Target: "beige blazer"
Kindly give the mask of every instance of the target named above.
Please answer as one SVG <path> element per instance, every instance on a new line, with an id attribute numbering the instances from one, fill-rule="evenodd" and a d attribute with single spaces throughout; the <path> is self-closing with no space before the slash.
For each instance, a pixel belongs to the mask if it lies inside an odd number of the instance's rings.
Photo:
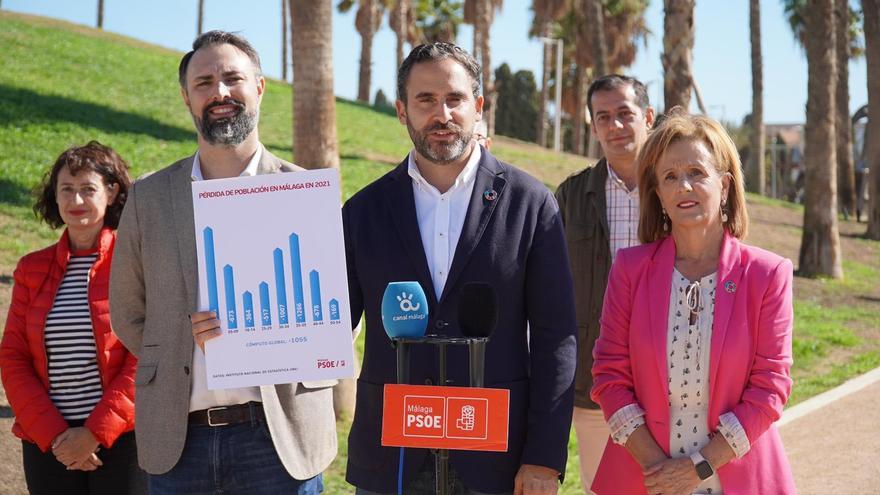
<path id="1" fill-rule="evenodd" d="M 191 172 L 194 157 L 190 156 L 137 182 L 131 188 L 119 227 L 110 280 L 110 306 L 113 328 L 126 346 L 139 360 L 136 377 L 136 434 L 139 464 L 150 474 L 164 474 L 176 465 L 184 448 L 192 383 L 191 370 L 194 341 L 188 316 L 197 309 L 198 275 L 191 189 Z M 331 387 L 336 380 L 259 387 L 274 446 L 285 468 L 296 479 L 309 479 L 326 469 L 337 454 L 337 446 Z M 263 148 L 257 174 L 299 171 L 303 169 L 279 159 Z"/>

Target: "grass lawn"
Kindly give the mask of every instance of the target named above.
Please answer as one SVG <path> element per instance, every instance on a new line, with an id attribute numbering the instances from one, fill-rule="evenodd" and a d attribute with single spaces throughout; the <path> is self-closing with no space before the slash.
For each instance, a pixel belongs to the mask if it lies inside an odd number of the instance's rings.
<path id="1" fill-rule="evenodd" d="M 95 139 L 116 149 L 130 162 L 134 176 L 158 169 L 196 151 L 196 140 L 190 117 L 180 98 L 176 74 L 179 54 L 116 35 L 66 23 L 0 11 L 0 61 L 5 70 L 0 71 L 0 315 L 6 315 L 15 263 L 25 253 L 56 241 L 58 233 L 33 220 L 31 191 L 57 156 L 66 147 Z M 842 221 L 840 225 L 846 280 L 795 279 L 795 386 L 790 405 L 832 387 L 853 376 L 880 365 L 880 265 L 880 243 L 858 238 L 865 226 Z M 411 148 L 407 132 L 392 115 L 352 102 L 337 99 L 337 123 L 345 199 L 398 163 Z M 748 205 L 753 224 L 749 241 L 797 261 L 803 212 L 801 206 L 750 196 Z M 493 153 L 531 173 L 553 189 L 567 174 L 585 166 L 585 158 L 552 152 L 524 142 L 496 136 Z M 292 93 L 289 85 L 269 80 L 261 112 L 260 130 L 262 143 L 282 158 L 293 159 L 291 127 Z M 0 432 L 0 485 L 10 489 L 4 493 L 23 492 L 17 441 L 8 432 Z M 329 494 L 351 493 L 344 481 L 348 420 L 339 422 L 340 454 L 325 478 Z M 573 431 L 569 466 L 561 494 L 581 493 Z M 9 410 L 0 391 L 0 427 L 9 429 Z M 356 344 L 362 354 L 362 335 Z"/>

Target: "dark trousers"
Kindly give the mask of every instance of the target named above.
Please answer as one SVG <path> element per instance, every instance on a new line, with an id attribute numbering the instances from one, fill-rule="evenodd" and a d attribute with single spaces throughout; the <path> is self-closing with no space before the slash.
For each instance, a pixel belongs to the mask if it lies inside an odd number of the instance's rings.
<path id="1" fill-rule="evenodd" d="M 405 486 L 403 492 L 407 495 L 433 495 L 437 493 L 437 478 L 435 460 L 435 455 L 428 455 L 424 463 L 418 472 L 417 476 Z M 448 493 L 455 495 L 490 495 L 485 493 L 466 488 L 454 469 L 450 464 L 448 471 L 448 484 L 449 488 Z M 355 495 L 396 495 L 396 492 L 388 494 L 366 490 L 361 488 L 356 488 Z M 509 492 L 500 495 L 513 495 Z"/>
<path id="2" fill-rule="evenodd" d="M 31 495 L 54 495 L 58 494 L 73 495 L 142 495 L 147 493 L 147 475 L 138 467 L 136 446 L 134 432 L 128 432 L 119 437 L 111 449 L 100 448 L 97 455 L 104 464 L 93 471 L 69 470 L 55 458 L 51 451 L 44 453 L 33 443 L 22 440 L 22 452 L 24 471 L 28 490 Z"/>

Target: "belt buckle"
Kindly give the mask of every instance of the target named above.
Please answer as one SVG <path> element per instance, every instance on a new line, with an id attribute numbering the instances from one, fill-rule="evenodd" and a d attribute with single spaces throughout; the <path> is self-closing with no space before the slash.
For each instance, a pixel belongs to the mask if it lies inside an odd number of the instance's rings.
<path id="1" fill-rule="evenodd" d="M 226 422 L 218 423 L 214 423 L 211 415 L 212 411 L 216 411 L 228 409 L 228 407 L 222 406 L 220 407 L 216 407 L 210 408 L 206 410 L 208 425 L 213 427 L 224 426 L 231 423 Z"/>

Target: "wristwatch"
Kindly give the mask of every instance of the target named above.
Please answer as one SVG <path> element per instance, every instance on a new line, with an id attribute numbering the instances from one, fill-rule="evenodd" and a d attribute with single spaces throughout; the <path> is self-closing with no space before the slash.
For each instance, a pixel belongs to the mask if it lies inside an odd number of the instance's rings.
<path id="1" fill-rule="evenodd" d="M 695 469 L 698 476 L 701 480 L 706 480 L 714 474 L 714 470 L 709 461 L 705 459 L 699 451 L 690 454 L 690 458 L 694 464 Z"/>

